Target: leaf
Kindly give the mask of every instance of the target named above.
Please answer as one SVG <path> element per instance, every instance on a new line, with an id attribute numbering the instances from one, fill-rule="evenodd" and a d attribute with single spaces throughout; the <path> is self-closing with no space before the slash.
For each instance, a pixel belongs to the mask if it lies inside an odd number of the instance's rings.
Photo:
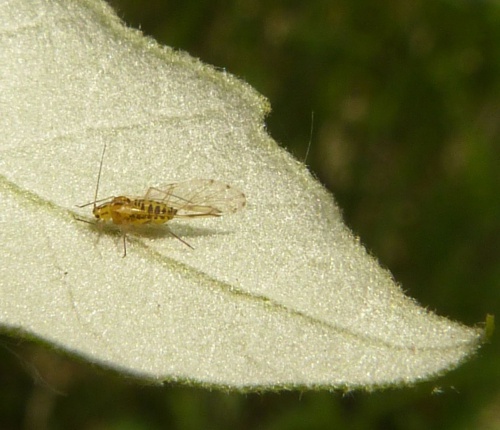
<path id="1" fill-rule="evenodd" d="M 454 323 L 419 307 L 372 258 L 342 222 L 340 213 L 329 193 L 297 162 L 266 134 L 263 119 L 269 109 L 266 101 L 245 83 L 184 54 L 162 46 L 123 26 L 107 5 L 99 1 L 44 1 L 12 0 L 0 4 L 1 130 L 0 194 L 3 205 L 1 236 L 0 320 L 4 329 L 21 336 L 34 336 L 87 359 L 151 381 L 188 381 L 200 385 L 248 390 L 301 387 L 370 388 L 418 381 L 452 368 L 477 349 L 484 331 Z M 128 257 L 123 258 L 120 232 L 99 229 L 77 218 L 91 219 L 90 209 L 75 207 L 93 200 L 102 149 L 107 146 L 98 196 L 143 195 L 149 186 L 196 178 L 213 178 L 245 191 L 248 208 L 228 217 L 169 222 L 170 230 L 194 247 L 193 251 L 170 235 L 167 229 L 128 233 Z"/>

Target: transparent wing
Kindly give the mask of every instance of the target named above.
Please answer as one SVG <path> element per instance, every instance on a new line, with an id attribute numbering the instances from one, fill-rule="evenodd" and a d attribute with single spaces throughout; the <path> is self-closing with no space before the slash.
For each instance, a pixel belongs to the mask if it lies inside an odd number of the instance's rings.
<path id="1" fill-rule="evenodd" d="M 153 187 L 149 188 L 144 198 L 148 200 L 154 200 L 165 204 L 169 207 L 177 209 L 176 217 L 217 216 L 236 212 L 244 207 L 246 202 L 245 195 L 239 190 L 224 183 L 215 180 L 201 179 L 194 179 L 182 182 L 169 184 L 159 187 Z"/>

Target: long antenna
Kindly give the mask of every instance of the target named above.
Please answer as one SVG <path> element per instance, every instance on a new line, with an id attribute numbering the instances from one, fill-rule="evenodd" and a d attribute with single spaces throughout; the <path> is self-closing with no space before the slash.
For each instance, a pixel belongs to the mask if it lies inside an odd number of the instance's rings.
<path id="1" fill-rule="evenodd" d="M 309 140 L 308 145 L 304 159 L 304 164 L 306 164 L 309 154 L 312 142 L 313 135 L 314 119 L 314 111 L 311 111 L 311 124 Z"/>
<path id="2" fill-rule="evenodd" d="M 102 170 L 104 156 L 106 149 L 106 144 L 105 142 L 103 149 L 101 157 L 100 166 L 98 174 L 96 187 L 94 201 L 93 207 L 95 210 L 96 206 L 97 200 L 101 174 Z"/>

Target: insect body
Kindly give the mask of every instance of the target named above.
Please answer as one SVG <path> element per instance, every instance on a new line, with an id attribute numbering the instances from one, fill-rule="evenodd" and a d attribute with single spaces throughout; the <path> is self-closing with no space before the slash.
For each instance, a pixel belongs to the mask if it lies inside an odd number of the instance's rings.
<path id="1" fill-rule="evenodd" d="M 80 207 L 88 206 L 93 203 L 93 214 L 99 222 L 110 221 L 120 227 L 123 233 L 124 255 L 126 257 L 126 230 L 130 227 L 135 227 L 154 224 L 164 224 L 174 218 L 216 217 L 227 214 L 236 212 L 244 207 L 246 203 L 245 195 L 237 189 L 216 180 L 196 179 L 170 184 L 160 187 L 150 187 L 143 197 L 133 198 L 125 196 L 111 197 L 101 200 L 97 200 L 98 190 L 102 168 L 102 164 L 105 150 L 104 146 L 98 177 L 94 202 L 89 203 Z M 169 230 L 169 233 L 191 248 L 189 244 Z"/>
<path id="2" fill-rule="evenodd" d="M 111 221 L 115 224 L 120 225 L 124 224 L 139 225 L 150 223 L 159 224 L 165 223 L 174 217 L 177 211 L 163 203 L 160 203 L 152 200 L 138 199 L 133 200 L 125 196 L 114 197 L 108 202 L 95 207 L 93 213 L 96 218 L 101 221 Z"/>

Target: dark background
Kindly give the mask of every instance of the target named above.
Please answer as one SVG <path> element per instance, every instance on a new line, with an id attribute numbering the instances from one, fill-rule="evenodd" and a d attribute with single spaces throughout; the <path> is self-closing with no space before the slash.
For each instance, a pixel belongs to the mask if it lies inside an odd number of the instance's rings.
<path id="1" fill-rule="evenodd" d="M 320 0 L 160 1 L 114 0 L 110 2 L 124 21 L 167 45 L 185 51 L 242 78 L 271 100 L 273 111 L 266 121 L 270 134 L 302 161 L 311 142 L 307 163 L 311 170 L 334 194 L 348 224 L 383 265 L 389 268 L 408 294 L 441 315 L 472 325 L 485 320 L 486 313 L 498 314 L 500 294 L 500 196 L 500 8 L 494 1 L 440 1 Z M 500 362 L 497 336 L 470 361 L 441 378 L 409 388 L 368 393 L 289 392 L 266 394 L 232 394 L 182 386 L 148 387 L 73 360 L 35 344 L 4 337 L 0 338 L 0 428 L 103 429 L 366 429 L 500 429 Z M 315 117 L 311 138 L 311 113 Z"/>

